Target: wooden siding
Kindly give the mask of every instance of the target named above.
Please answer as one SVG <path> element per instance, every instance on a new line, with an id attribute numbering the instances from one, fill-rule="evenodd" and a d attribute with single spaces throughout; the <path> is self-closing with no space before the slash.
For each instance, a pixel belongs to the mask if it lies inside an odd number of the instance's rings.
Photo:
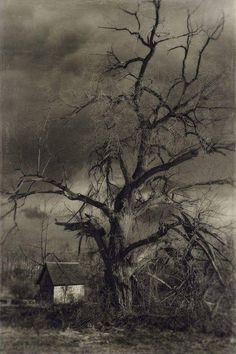
<path id="1" fill-rule="evenodd" d="M 54 289 L 54 294 L 53 299 L 55 304 L 64 303 L 71 303 L 76 302 L 81 299 L 84 298 L 85 294 L 85 289 L 84 285 L 71 285 L 67 286 L 55 286 Z"/>

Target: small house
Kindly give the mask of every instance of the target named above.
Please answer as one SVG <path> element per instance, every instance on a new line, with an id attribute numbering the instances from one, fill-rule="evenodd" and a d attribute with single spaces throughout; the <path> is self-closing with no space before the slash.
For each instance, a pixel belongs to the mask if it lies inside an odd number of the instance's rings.
<path id="1" fill-rule="evenodd" d="M 37 297 L 39 301 L 44 303 L 59 304 L 72 303 L 82 299 L 85 297 L 86 290 L 85 287 L 85 278 L 82 274 L 81 267 L 78 262 L 46 262 L 41 271 L 37 280 L 37 284 L 39 285 L 39 291 Z"/>

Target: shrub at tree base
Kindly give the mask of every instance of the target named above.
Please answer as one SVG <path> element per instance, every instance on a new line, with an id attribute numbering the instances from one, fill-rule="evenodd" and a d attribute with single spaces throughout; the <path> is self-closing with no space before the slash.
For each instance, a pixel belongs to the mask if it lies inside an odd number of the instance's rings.
<path id="1" fill-rule="evenodd" d="M 14 297 L 14 298 L 18 300 L 30 299 L 34 299 L 34 296 L 36 291 L 35 286 L 32 280 L 12 279 L 9 285 L 10 292 Z"/>

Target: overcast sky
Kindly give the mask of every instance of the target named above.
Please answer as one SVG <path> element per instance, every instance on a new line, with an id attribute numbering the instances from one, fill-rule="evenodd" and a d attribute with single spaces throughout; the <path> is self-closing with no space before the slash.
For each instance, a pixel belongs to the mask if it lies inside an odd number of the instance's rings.
<path id="1" fill-rule="evenodd" d="M 119 10 L 119 6 L 135 9 L 137 1 L 100 0 L 2 0 L 0 12 L 1 54 L 1 115 L 3 138 L 3 159 L 2 170 L 8 183 L 15 169 L 21 166 L 33 166 L 37 159 L 37 140 L 44 125 L 47 120 L 47 143 L 50 151 L 57 155 L 57 161 L 50 167 L 52 171 L 56 169 L 56 164 L 64 162 L 74 178 L 79 178 L 79 186 L 86 186 L 86 173 L 87 159 L 95 138 L 102 139 L 102 134 L 95 136 L 96 116 L 89 111 L 85 111 L 81 116 L 65 125 L 64 121 L 57 119 L 72 109 L 67 105 L 76 104 L 85 99 L 85 94 L 91 94 L 96 86 L 96 82 L 105 65 L 105 53 L 112 45 L 125 57 L 128 51 L 132 54 L 138 49 L 135 43 L 131 43 L 126 36 L 118 36 L 111 32 L 102 30 L 98 26 L 126 24 L 131 19 Z M 219 42 L 212 45 L 207 58 L 206 69 L 215 72 L 225 70 L 231 72 L 231 79 L 222 82 L 222 92 L 228 92 L 224 99 L 232 102 L 233 82 L 233 67 L 235 47 L 234 0 L 204 0 L 196 16 L 196 21 L 205 25 L 213 24 L 224 11 L 226 24 L 224 32 Z M 187 8 L 193 8 L 197 2 L 192 0 L 163 0 L 163 29 L 178 34 L 184 30 L 183 23 Z M 41 217 L 34 208 L 32 216 L 26 211 L 22 217 L 28 234 L 39 225 L 35 221 Z M 165 59 L 164 49 L 160 53 L 160 59 L 164 59 L 158 66 L 159 72 L 164 72 L 167 64 L 174 68 L 178 59 L 178 52 Z M 233 159 L 226 162 L 219 160 L 227 174 L 233 174 Z M 143 19 L 144 29 L 148 27 L 150 18 Z M 34 218 L 33 229 L 25 220 Z M 206 163 L 209 170 L 214 169 L 215 165 Z M 35 199 L 27 206 L 36 206 Z M 166 77 L 159 75 L 161 81 Z M 51 233 L 58 233 L 55 228 Z"/>

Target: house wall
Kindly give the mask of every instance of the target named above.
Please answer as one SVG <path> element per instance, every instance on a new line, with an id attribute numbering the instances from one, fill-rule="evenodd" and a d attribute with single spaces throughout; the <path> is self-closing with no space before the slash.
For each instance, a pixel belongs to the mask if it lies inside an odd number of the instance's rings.
<path id="1" fill-rule="evenodd" d="M 54 286 L 54 292 L 53 299 L 55 304 L 64 303 L 68 303 L 75 302 L 85 297 L 85 289 L 84 285 L 71 285 L 69 286 Z"/>
<path id="2" fill-rule="evenodd" d="M 53 285 L 51 281 L 50 276 L 47 270 L 46 269 L 44 273 L 42 276 L 40 283 L 40 301 L 50 303 L 54 302 L 53 301 Z"/>

